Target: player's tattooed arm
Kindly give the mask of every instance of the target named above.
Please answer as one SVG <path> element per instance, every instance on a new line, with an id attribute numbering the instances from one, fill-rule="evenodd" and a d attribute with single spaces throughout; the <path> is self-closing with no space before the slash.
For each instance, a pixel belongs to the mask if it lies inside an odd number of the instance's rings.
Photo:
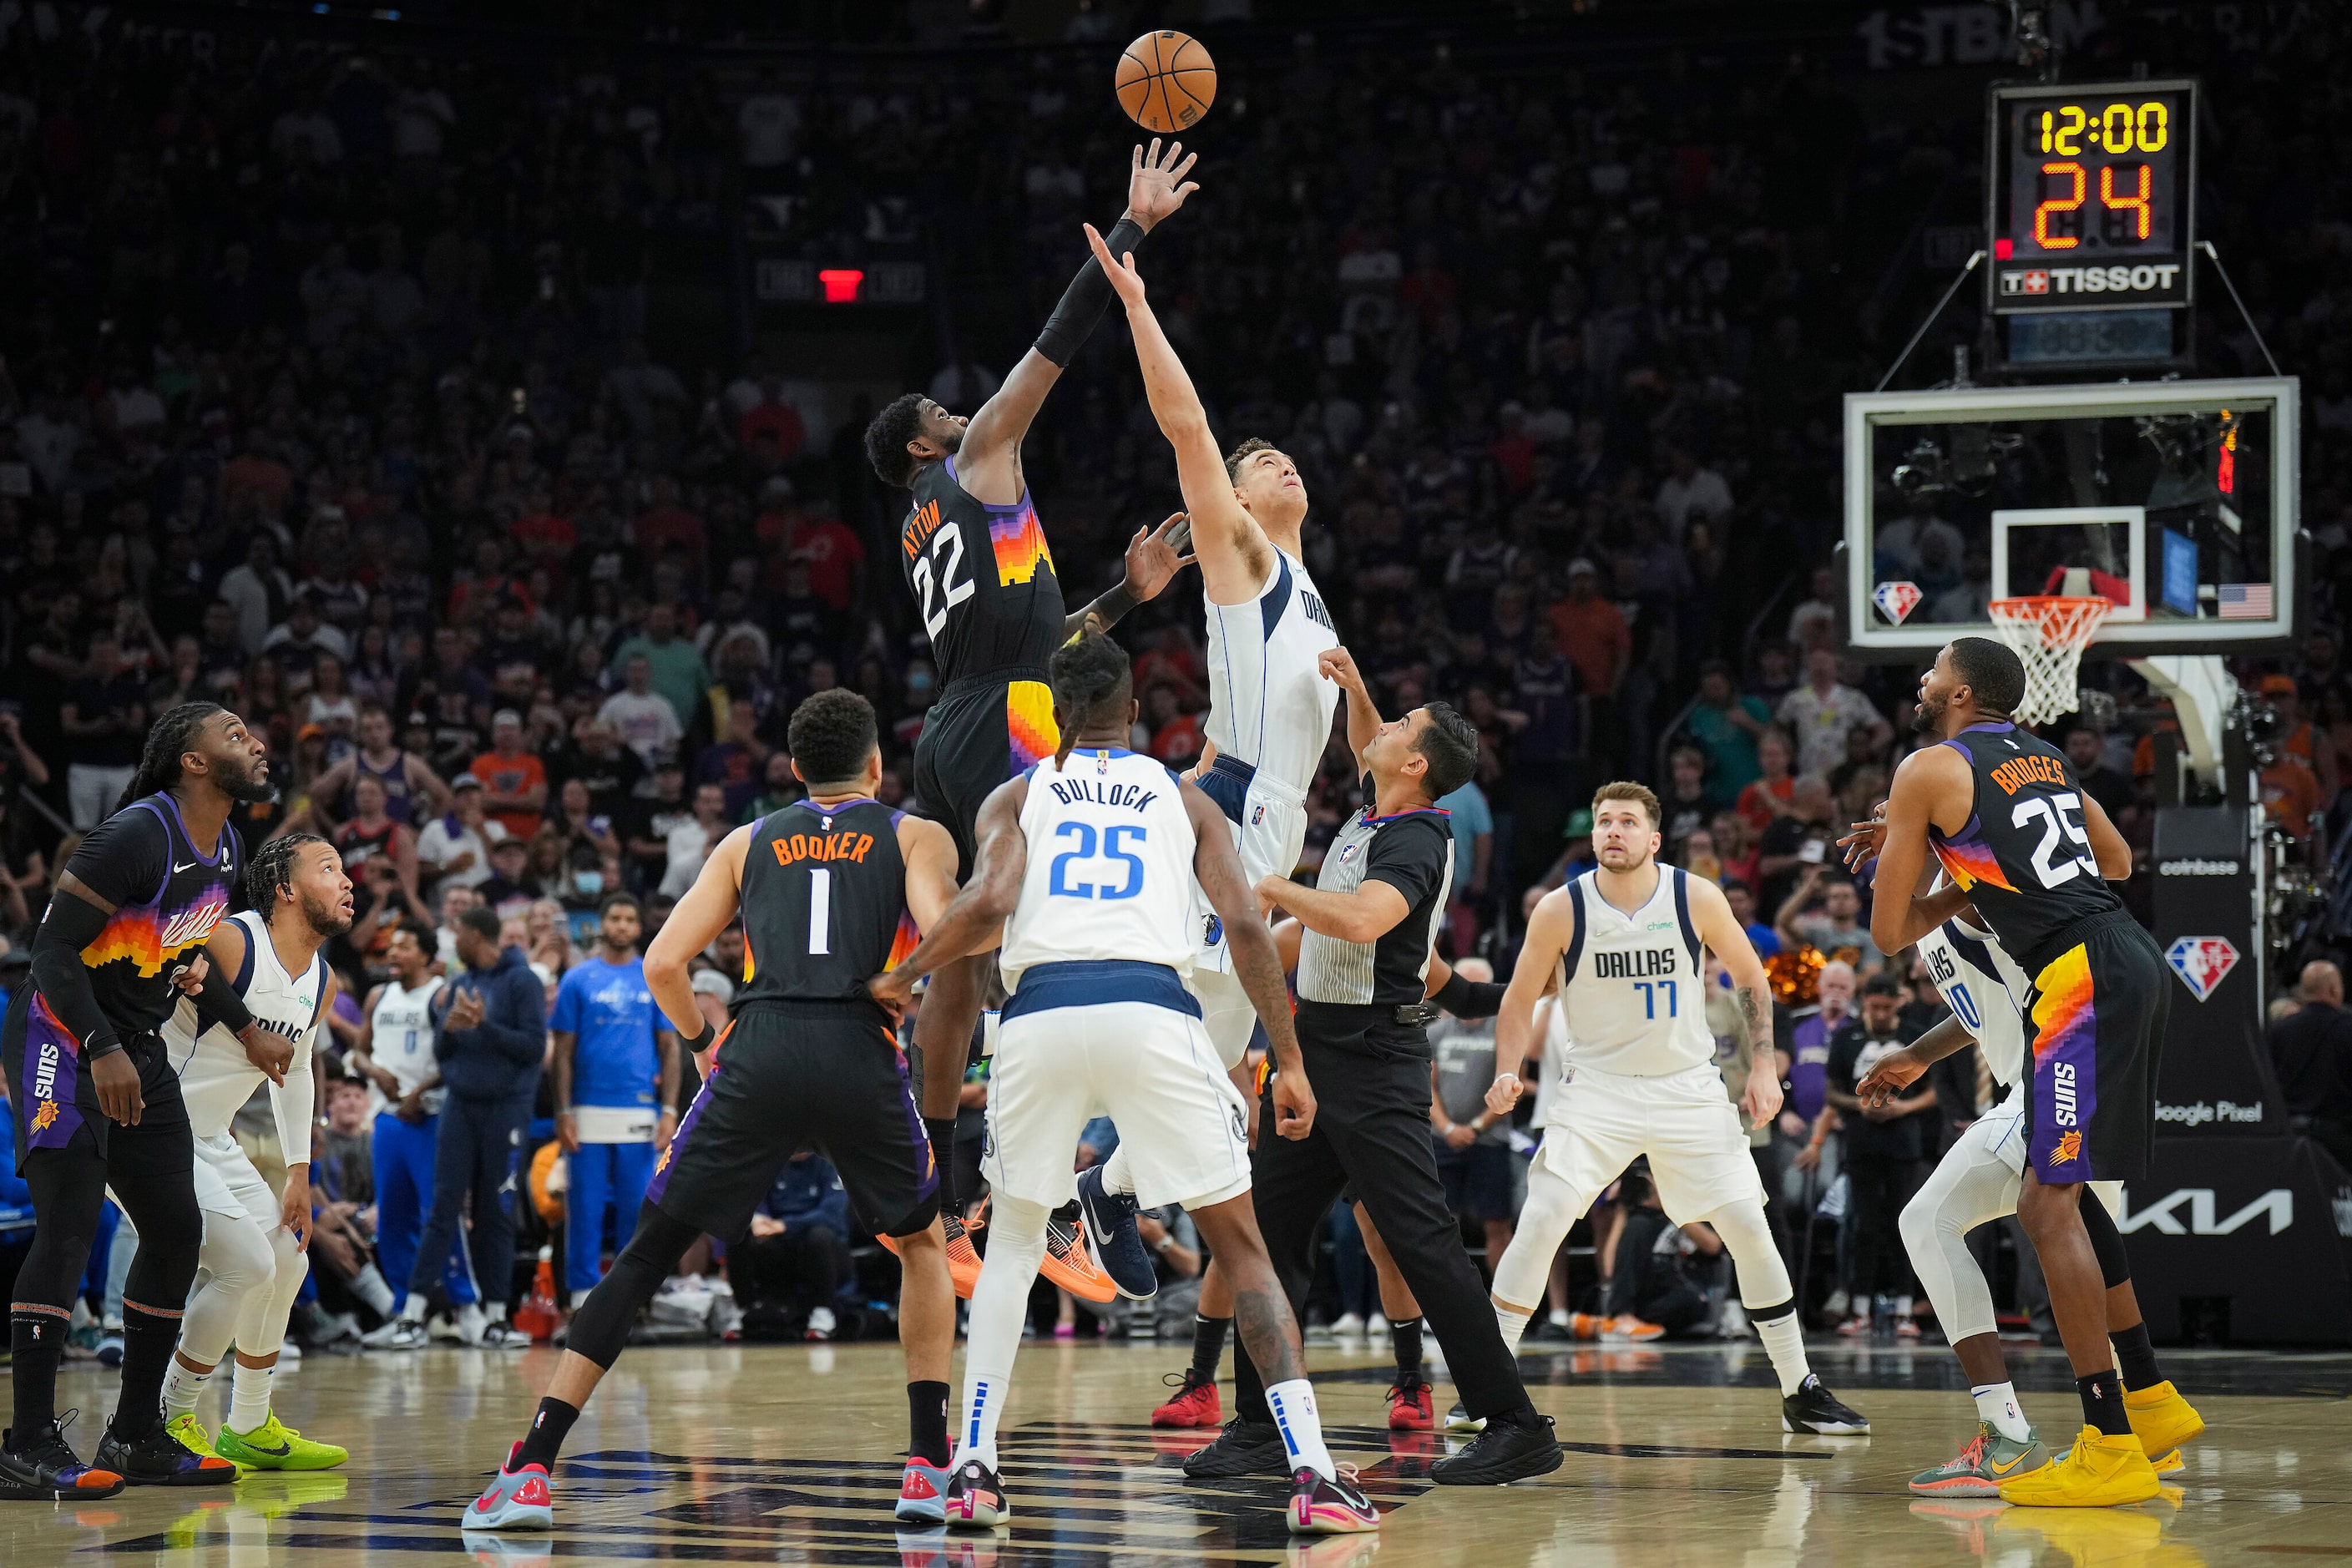
<path id="1" fill-rule="evenodd" d="M 915 980 L 950 963 L 988 949 L 1014 909 L 1026 867 L 1026 842 L 1020 820 L 1028 784 L 1024 775 L 997 787 L 985 800 L 976 821 L 977 862 L 972 875 L 913 950 L 893 968 L 870 979 L 866 988 L 876 1001 L 895 1011 L 902 1010 L 911 997 Z"/>
<path id="2" fill-rule="evenodd" d="M 1738 1102 L 1750 1128 L 1768 1126 L 1779 1113 L 1783 1100 L 1774 1051 L 1774 997 L 1769 975 L 1723 892 L 1714 883 L 1692 877 L 1686 882 L 1694 924 L 1702 943 L 1722 963 L 1735 986 L 1748 1052 L 1746 1088 Z"/>

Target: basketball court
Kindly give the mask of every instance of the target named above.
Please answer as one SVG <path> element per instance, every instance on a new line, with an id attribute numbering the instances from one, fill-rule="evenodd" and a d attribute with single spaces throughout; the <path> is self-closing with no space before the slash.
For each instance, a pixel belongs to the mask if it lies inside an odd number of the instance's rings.
<path id="1" fill-rule="evenodd" d="M 895 1344 L 643 1348 L 625 1356 L 573 1433 L 558 1476 L 559 1525 L 551 1534 L 461 1535 L 456 1522 L 503 1447 L 528 1419 L 556 1352 L 544 1347 L 509 1358 L 444 1348 L 402 1356 L 312 1356 L 278 1382 L 278 1406 L 291 1424 L 352 1449 L 341 1470 L 253 1478 L 217 1491 L 132 1490 L 96 1505 L 16 1506 L 0 1514 L 0 1559 L 14 1568 L 111 1563 L 234 1565 L 395 1563 L 425 1557 L 517 1564 L 662 1561 L 856 1565 L 860 1568 L 1230 1563 L 1508 1568 L 1551 1563 L 1793 1564 L 2219 1564 L 2352 1560 L 2352 1356 L 2168 1351 L 2165 1364 L 2210 1422 L 2158 1500 L 2128 1509 L 2016 1510 L 1991 1500 L 1920 1500 L 1903 1489 L 1910 1474 L 1949 1455 L 1973 1418 L 1958 1367 L 1943 1346 L 1858 1349 L 1816 1342 L 1814 1365 L 1876 1426 L 1869 1439 L 1795 1438 L 1780 1433 L 1770 1368 L 1759 1345 L 1532 1350 L 1521 1358 L 1538 1407 L 1556 1416 L 1568 1463 L 1548 1479 L 1507 1489 L 1438 1489 L 1423 1478 L 1444 1434 L 1390 1434 L 1381 1423 L 1391 1366 L 1383 1348 L 1309 1351 L 1335 1456 L 1359 1466 L 1388 1518 L 1379 1536 L 1294 1544 L 1284 1527 L 1281 1480 L 1188 1482 L 1175 1466 L 1211 1433 L 1155 1432 L 1142 1423 L 1183 1346 L 1044 1342 L 1024 1348 L 1003 1443 L 1015 1522 L 994 1532 L 898 1532 L 889 1517 L 903 1447 L 903 1373 Z M 2011 1351 L 2030 1417 L 2072 1429 L 2074 1389 L 2060 1352 Z M 89 1422 L 112 1396 L 112 1377 L 79 1363 L 58 1391 Z"/>

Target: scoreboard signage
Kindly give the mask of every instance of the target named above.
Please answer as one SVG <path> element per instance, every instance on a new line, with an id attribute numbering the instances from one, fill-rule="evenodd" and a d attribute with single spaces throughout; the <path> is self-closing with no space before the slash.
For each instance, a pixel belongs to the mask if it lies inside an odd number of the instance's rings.
<path id="1" fill-rule="evenodd" d="M 1992 89 L 1988 142 L 1988 232 L 1992 239 L 1987 307 L 1995 314 L 2185 308 L 2191 301 L 2196 88 L 2191 80 L 2000 88 Z"/>

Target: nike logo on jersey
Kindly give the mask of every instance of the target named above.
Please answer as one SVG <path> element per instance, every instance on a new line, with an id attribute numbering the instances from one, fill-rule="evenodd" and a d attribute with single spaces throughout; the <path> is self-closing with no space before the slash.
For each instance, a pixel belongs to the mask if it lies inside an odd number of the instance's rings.
<path id="1" fill-rule="evenodd" d="M 191 862 L 184 865 L 176 864 L 173 868 L 174 874 L 183 873 L 194 868 L 197 862 Z"/>
<path id="2" fill-rule="evenodd" d="M 1678 959 L 1683 956 L 1675 947 L 1631 952 L 1601 952 L 1594 954 L 1596 978 L 1619 978 L 1636 979 L 1678 973 Z"/>

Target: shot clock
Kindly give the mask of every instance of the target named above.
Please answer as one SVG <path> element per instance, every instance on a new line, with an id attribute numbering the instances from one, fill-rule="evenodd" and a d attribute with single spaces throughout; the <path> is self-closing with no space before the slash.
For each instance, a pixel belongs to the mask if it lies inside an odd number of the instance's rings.
<path id="1" fill-rule="evenodd" d="M 2191 300 L 2193 274 L 2196 83 L 2184 79 L 2088 84 L 2000 87 L 1990 92 L 1987 182 L 1991 263 L 1988 277 L 1988 308 L 1996 315 L 2183 309 Z"/>

